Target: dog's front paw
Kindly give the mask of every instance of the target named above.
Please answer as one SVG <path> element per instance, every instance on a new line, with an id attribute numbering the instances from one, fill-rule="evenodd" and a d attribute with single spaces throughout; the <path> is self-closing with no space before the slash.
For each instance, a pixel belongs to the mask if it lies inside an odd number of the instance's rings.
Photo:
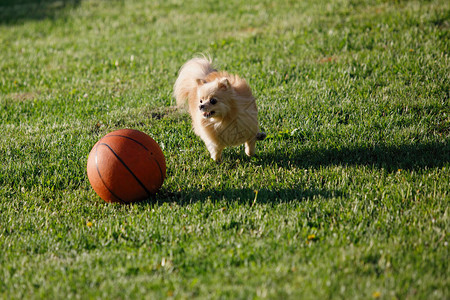
<path id="1" fill-rule="evenodd" d="M 222 158 L 222 152 L 224 148 L 214 143 L 210 142 L 209 143 L 205 141 L 206 146 L 209 152 L 212 159 L 217 162 L 221 162 Z"/>

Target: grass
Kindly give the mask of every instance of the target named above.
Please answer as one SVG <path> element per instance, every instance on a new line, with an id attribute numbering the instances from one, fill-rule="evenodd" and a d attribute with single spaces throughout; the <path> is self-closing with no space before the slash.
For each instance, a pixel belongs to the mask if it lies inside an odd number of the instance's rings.
<path id="1" fill-rule="evenodd" d="M 450 12 L 449 1 L 344 1 L 201 1 L 22 1 L 0 2 L 0 204 L 0 298 L 171 298 L 374 299 L 445 299 L 449 297 L 448 243 L 450 184 L 449 26 Z M 246 159 L 242 147 L 225 149 L 223 164 L 212 163 L 201 140 L 193 134 L 188 114 L 173 109 L 172 87 L 179 68 L 186 60 L 199 53 L 210 53 L 220 67 L 248 79 L 258 100 L 259 121 L 269 137 L 257 145 L 258 157 Z M 150 134 L 160 144 L 166 156 L 168 176 L 157 198 L 130 205 L 112 205 L 103 202 L 91 189 L 85 171 L 88 153 L 95 142 L 108 132 L 121 128 L 134 128 Z"/>

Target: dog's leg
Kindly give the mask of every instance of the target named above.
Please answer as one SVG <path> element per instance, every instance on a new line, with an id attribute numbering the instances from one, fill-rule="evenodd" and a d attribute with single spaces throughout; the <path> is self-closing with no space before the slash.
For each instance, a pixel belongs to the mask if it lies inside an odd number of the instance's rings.
<path id="1" fill-rule="evenodd" d="M 223 148 L 215 148 L 211 150 L 210 151 L 211 157 L 214 161 L 219 162 L 223 161 L 222 160 L 222 154 Z"/>
<path id="2" fill-rule="evenodd" d="M 255 155 L 255 146 L 256 142 L 255 138 L 252 139 L 245 142 L 245 151 L 246 155 L 251 157 L 251 156 Z"/>
<path id="3" fill-rule="evenodd" d="M 205 141 L 206 146 L 209 152 L 211 157 L 214 161 L 219 162 L 222 160 L 222 152 L 224 148 L 220 146 L 213 144 L 215 143 L 209 142 L 209 143 Z"/>

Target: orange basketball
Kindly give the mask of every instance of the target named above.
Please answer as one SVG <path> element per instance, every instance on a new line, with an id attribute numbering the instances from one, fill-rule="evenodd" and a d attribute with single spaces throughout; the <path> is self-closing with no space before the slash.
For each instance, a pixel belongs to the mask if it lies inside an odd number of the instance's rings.
<path id="1" fill-rule="evenodd" d="M 101 138 L 93 147 L 89 155 L 87 165 L 87 173 L 90 183 L 94 190 L 101 198 L 107 202 L 115 202 L 126 203 L 138 201 L 146 199 L 155 194 L 160 188 L 164 181 L 166 173 L 166 167 L 164 154 L 158 144 L 149 136 L 141 131 L 129 129 L 121 129 L 110 133 Z"/>

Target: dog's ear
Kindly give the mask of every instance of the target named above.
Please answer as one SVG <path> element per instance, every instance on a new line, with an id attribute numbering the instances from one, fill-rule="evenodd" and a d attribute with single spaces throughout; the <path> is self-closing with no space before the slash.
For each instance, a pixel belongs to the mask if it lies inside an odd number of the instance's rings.
<path id="1" fill-rule="evenodd" d="M 227 78 L 223 77 L 225 78 L 221 78 L 218 83 L 218 88 L 221 90 L 227 90 L 230 86 L 230 84 Z"/>
<path id="2" fill-rule="evenodd" d="M 202 79 L 196 79 L 196 83 L 197 81 L 198 86 L 200 86 L 206 83 L 206 80 Z"/>

